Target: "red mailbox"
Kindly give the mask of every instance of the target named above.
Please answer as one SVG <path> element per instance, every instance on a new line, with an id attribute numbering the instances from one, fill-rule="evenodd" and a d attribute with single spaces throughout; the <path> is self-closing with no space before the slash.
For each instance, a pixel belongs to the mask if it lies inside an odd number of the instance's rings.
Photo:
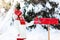
<path id="1" fill-rule="evenodd" d="M 56 18 L 39 18 L 37 16 L 34 20 L 34 24 L 58 24 L 58 19 Z"/>
<path id="2" fill-rule="evenodd" d="M 41 24 L 58 24 L 58 19 L 54 18 L 41 18 L 39 19 Z"/>

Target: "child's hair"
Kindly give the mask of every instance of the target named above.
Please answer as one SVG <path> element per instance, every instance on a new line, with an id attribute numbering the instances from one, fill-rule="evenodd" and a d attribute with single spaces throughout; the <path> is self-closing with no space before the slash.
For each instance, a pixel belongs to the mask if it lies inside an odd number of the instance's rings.
<path id="1" fill-rule="evenodd" d="M 20 3 L 17 3 L 16 8 L 17 9 L 19 10 L 20 8 Z"/>

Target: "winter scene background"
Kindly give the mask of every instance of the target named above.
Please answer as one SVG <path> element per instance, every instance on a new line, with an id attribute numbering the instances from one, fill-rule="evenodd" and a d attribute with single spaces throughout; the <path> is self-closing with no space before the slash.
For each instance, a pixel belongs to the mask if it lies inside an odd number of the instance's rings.
<path id="1" fill-rule="evenodd" d="M 45 24 L 34 24 L 34 19 L 37 15 L 39 18 L 57 18 L 59 22 L 59 24 L 57 25 L 50 25 L 50 40 L 60 40 L 60 0 L 0 0 L 0 40 L 17 40 L 17 38 L 26 38 L 26 40 L 48 40 L 48 32 L 47 28 L 48 30 L 47 26 L 49 25 Z M 23 19 L 25 19 L 26 24 L 25 25 L 21 25 L 19 18 L 18 20 L 16 19 L 21 17 L 19 16 L 17 16 L 14 11 L 16 10 L 14 9 L 17 9 L 21 11 Z"/>

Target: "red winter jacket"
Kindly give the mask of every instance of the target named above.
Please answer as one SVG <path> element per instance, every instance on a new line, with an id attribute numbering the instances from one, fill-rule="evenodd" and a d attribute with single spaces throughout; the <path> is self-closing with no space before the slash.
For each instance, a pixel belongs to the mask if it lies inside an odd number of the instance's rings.
<path id="1" fill-rule="evenodd" d="M 17 19 L 17 21 L 18 19 L 23 26 L 25 23 L 25 21 L 23 17 L 19 17 L 22 13 L 20 10 L 16 9 L 14 10 L 16 11 L 14 11 L 17 16 L 18 16 Z"/>
<path id="2" fill-rule="evenodd" d="M 22 13 L 20 10 L 16 9 L 15 9 L 14 13 L 18 16 L 20 16 Z"/>

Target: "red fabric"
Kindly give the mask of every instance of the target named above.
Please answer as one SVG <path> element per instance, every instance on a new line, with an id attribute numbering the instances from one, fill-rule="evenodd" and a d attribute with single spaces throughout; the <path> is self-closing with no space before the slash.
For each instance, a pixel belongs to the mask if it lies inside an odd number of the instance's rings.
<path id="1" fill-rule="evenodd" d="M 41 23 L 42 24 L 58 24 L 58 19 L 54 18 L 41 18 L 39 19 Z"/>
<path id="2" fill-rule="evenodd" d="M 20 20 L 19 16 L 18 18 L 17 16 L 16 20 Z"/>
<path id="3" fill-rule="evenodd" d="M 23 17 L 20 17 L 20 23 L 23 25 L 25 25 L 25 21 Z"/>
<path id="4" fill-rule="evenodd" d="M 15 9 L 15 11 L 14 11 L 17 16 L 18 16 L 16 20 L 19 20 L 22 25 L 26 24 L 25 23 L 25 21 L 23 17 L 18 17 L 23 13 L 19 10 Z"/>
<path id="5" fill-rule="evenodd" d="M 19 10 L 17 9 L 14 10 L 16 11 L 14 11 L 17 16 L 19 16 L 23 13 Z"/>
<path id="6" fill-rule="evenodd" d="M 22 25 L 25 25 L 25 21 L 23 17 L 20 17 L 15 20 L 19 20 Z"/>

